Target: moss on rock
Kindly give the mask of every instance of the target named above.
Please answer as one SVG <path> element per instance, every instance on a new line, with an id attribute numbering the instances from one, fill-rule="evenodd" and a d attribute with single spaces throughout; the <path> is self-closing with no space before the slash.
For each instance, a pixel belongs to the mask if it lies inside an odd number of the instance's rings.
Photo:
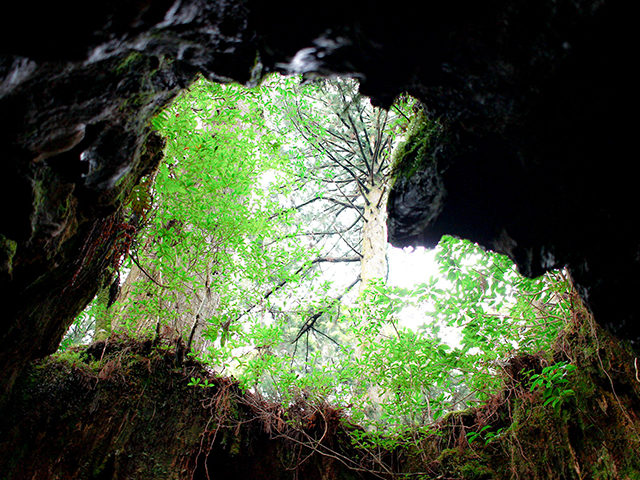
<path id="1" fill-rule="evenodd" d="M 410 178 L 418 171 L 425 168 L 430 163 L 434 162 L 434 156 L 436 149 L 440 148 L 445 138 L 445 130 L 442 124 L 437 120 L 429 119 L 423 110 L 419 109 L 414 116 L 409 126 L 406 139 L 399 145 L 394 154 L 392 177 L 397 178 Z"/>

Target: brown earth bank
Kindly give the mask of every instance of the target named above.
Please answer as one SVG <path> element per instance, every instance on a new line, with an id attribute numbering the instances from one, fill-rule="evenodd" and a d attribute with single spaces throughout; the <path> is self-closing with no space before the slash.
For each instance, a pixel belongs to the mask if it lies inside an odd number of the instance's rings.
<path id="1" fill-rule="evenodd" d="M 318 479 L 554 479 L 640 479 L 640 384 L 637 361 L 630 350 L 597 326 L 583 309 L 560 336 L 552 353 L 514 357 L 502 367 L 506 387 L 481 407 L 452 413 L 426 431 L 398 439 L 371 434 L 350 422 L 345 411 L 326 404 L 312 404 L 300 398 L 287 407 L 270 402 L 253 393 L 241 391 L 234 379 L 212 376 L 203 365 L 188 359 L 180 342 L 165 339 L 141 340 L 116 337 L 33 363 L 18 380 L 0 421 L 0 477 L 7 480 L 30 479 Z M 547 384 L 531 390 L 532 376 L 559 361 L 568 361 L 577 367 L 560 391 L 546 395 Z"/>

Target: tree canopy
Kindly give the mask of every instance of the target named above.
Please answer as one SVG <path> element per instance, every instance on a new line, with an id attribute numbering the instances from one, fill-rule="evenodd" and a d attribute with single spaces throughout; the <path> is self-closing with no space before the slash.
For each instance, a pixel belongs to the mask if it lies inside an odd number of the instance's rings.
<path id="1" fill-rule="evenodd" d="M 522 278 L 507 257 L 487 252 L 472 243 L 445 236 L 437 248 L 438 272 L 411 289 L 387 285 L 385 210 L 394 154 L 420 106 L 410 98 L 400 97 L 389 111 L 375 108 L 358 92 L 355 80 L 339 79 L 303 84 L 299 78 L 272 78 L 256 90 L 198 81 L 153 123 L 166 140 L 165 158 L 156 171 L 136 188 L 124 212 L 135 240 L 124 262 L 123 281 L 109 279 L 91 307 L 78 318 L 64 345 L 87 332 L 105 336 L 111 330 L 127 330 L 132 334 L 181 338 L 188 350 L 218 372 L 235 376 L 244 388 L 289 403 L 300 397 L 341 405 L 352 417 L 381 431 L 403 432 L 424 427 L 444 414 L 485 400 L 501 386 L 501 372 L 513 352 L 535 353 L 549 346 L 568 315 L 568 278 L 560 271 L 532 281 Z M 402 321 L 410 309 L 419 320 L 411 327 Z M 353 287 L 362 283 L 356 300 Z M 85 328 L 97 319 L 98 326 Z"/>

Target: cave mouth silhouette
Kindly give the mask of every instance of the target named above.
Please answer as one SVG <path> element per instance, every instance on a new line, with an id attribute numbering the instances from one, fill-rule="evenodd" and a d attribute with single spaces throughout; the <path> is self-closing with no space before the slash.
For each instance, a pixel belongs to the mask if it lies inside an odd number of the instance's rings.
<path id="1" fill-rule="evenodd" d="M 253 0 L 156 0 L 149 2 L 106 2 L 89 6 L 75 0 L 63 0 L 34 8 L 28 1 L 5 4 L 0 21 L 0 134 L 3 159 L 0 180 L 0 337 L 0 408 L 4 411 L 16 381 L 27 380 L 25 367 L 40 374 L 28 396 L 48 410 L 31 409 L 34 431 L 44 432 L 37 419 L 72 418 L 71 426 L 85 425 L 96 412 L 100 421 L 85 431 L 87 442 L 104 439 L 111 409 L 122 403 L 101 403 L 88 371 L 59 365 L 48 370 L 33 362 L 55 351 L 71 320 L 95 295 L 118 241 L 119 209 L 137 182 L 160 161 L 164 142 L 150 131 L 149 120 L 200 74 L 213 81 L 250 84 L 270 72 L 303 69 L 308 76 L 353 75 L 361 80 L 361 91 L 383 107 L 404 90 L 421 101 L 428 115 L 441 121 L 443 129 L 435 142 L 417 143 L 404 177 L 397 180 L 390 195 L 389 230 L 393 245 L 434 245 L 443 234 L 466 238 L 509 256 L 526 276 L 536 276 L 549 269 L 566 267 L 598 323 L 617 335 L 617 340 L 605 335 L 594 344 L 579 335 L 570 338 L 582 344 L 579 373 L 594 375 L 580 384 L 574 399 L 565 404 L 569 424 L 554 416 L 521 414 L 535 441 L 506 444 L 504 451 L 526 448 L 521 478 L 595 476 L 631 476 L 638 471 L 636 431 L 622 438 L 622 425 L 632 425 L 622 406 L 637 407 L 637 372 L 633 362 L 640 348 L 640 328 L 635 299 L 640 260 L 635 222 L 638 204 L 635 166 L 629 155 L 636 150 L 635 124 L 628 119 L 635 87 L 635 12 L 626 3 L 607 0 L 536 2 L 498 0 L 488 3 L 457 0 L 426 5 L 415 2 L 398 7 L 368 2 L 261 2 Z M 442 443 L 428 464 L 435 476 L 488 478 L 500 462 L 513 466 L 512 457 L 477 458 L 478 445 L 459 456 L 456 442 Z M 141 405 L 139 430 L 122 424 L 134 453 L 158 440 L 181 438 L 163 410 L 153 403 Z M 267 478 L 278 470 L 249 456 L 225 457 L 230 450 L 241 452 L 244 444 L 228 437 L 211 458 L 227 478 Z M 59 424 L 49 423 L 54 432 L 17 471 L 33 479 L 31 468 L 61 466 L 60 449 L 86 446 L 72 430 L 73 442 L 60 442 Z M 86 478 L 120 474 L 124 452 L 117 440 L 92 467 Z M 158 363 L 138 362 L 143 378 L 132 391 L 149 393 L 148 364 L 165 368 L 172 379 L 172 360 L 153 358 Z M 79 396 L 62 403 L 63 392 L 81 392 L 102 408 L 88 412 L 70 409 Z M 306 479 L 315 480 L 337 465 L 325 458 L 308 464 Z M 162 388 L 159 399 L 189 416 L 198 405 L 179 403 Z M 456 417 L 449 439 L 465 438 L 467 417 Z M 29 432 L 18 450 L 12 445 L 2 451 L 24 453 L 36 438 Z M 636 352 L 616 355 L 621 339 L 630 342 Z M 60 476 L 75 477 L 78 456 L 71 454 L 70 469 Z M 112 386 L 118 394 L 126 389 L 115 374 Z M 3 471 L 16 471 L 14 454 Z M 283 457 L 300 447 L 288 443 Z M 141 440 L 135 433 L 159 432 Z M 266 442 L 263 451 L 274 453 L 273 444 Z M 173 469 L 153 464 L 156 473 Z M 25 402 L 11 404 L 24 413 Z M 149 430 L 150 422 L 160 422 L 159 429 Z"/>

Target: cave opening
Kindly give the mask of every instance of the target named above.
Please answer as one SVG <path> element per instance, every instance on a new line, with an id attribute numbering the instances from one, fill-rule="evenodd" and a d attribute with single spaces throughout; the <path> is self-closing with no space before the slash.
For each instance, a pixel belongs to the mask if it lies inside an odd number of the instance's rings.
<path id="1" fill-rule="evenodd" d="M 415 137 L 427 145 L 439 132 L 438 121 L 426 122 L 417 100 L 403 95 L 387 110 L 376 108 L 358 91 L 358 82 L 341 77 L 305 83 L 301 77 L 272 76 L 255 89 L 198 81 L 151 122 L 166 142 L 163 160 L 132 191 L 119 220 L 126 239 L 95 298 L 71 325 L 58 352 L 62 352 L 88 340 L 108 343 L 112 334 L 183 343 L 188 355 L 199 360 L 218 375 L 233 376 L 243 389 L 287 408 L 300 401 L 342 409 L 349 418 L 370 430 L 398 439 L 415 434 L 447 414 L 483 404 L 510 380 L 505 368 L 517 357 L 533 356 L 543 363 L 556 364 L 541 352 L 550 351 L 560 332 L 572 322 L 570 274 L 556 271 L 534 281 L 521 277 L 507 257 L 484 251 L 479 245 L 448 237 L 439 242 L 428 264 L 406 250 L 391 250 L 385 229 L 388 192 Z M 390 262 L 390 258 L 404 262 L 404 270 Z M 200 388 L 200 380 L 192 378 L 187 383 Z"/>
<path id="2" fill-rule="evenodd" d="M 0 23 L 0 140 L 3 150 L 0 226 L 0 409 L 0 469 L 12 478 L 210 478 L 290 478 L 395 478 L 400 472 L 434 478 L 636 478 L 638 469 L 638 345 L 640 334 L 634 297 L 640 269 L 635 219 L 634 128 L 628 113 L 633 87 L 633 17 L 623 4 L 607 1 L 526 3 L 502 0 L 488 4 L 458 2 L 400 9 L 381 4 L 302 3 L 295 6 L 247 1 L 107 3 L 90 9 L 64 0 L 42 10 L 23 2 L 9 5 Z M 388 234 L 394 246 L 436 245 L 444 235 L 467 239 L 508 256 L 526 277 L 569 271 L 571 289 L 559 299 L 570 304 L 571 322 L 546 351 L 547 364 L 539 356 L 519 357 L 499 367 L 508 375 L 505 387 L 482 408 L 450 413 L 423 436 L 405 436 L 405 447 L 393 450 L 387 438 L 341 420 L 345 411 L 304 404 L 304 394 L 286 410 L 201 369 L 161 330 L 157 340 L 107 342 L 51 360 L 70 323 L 95 296 L 107 282 L 134 237 L 124 212 L 134 201 L 142 219 L 146 202 L 145 181 L 162 163 L 163 142 L 148 122 L 200 74 L 214 81 L 252 83 L 270 72 L 295 69 L 320 78 L 350 73 L 375 105 L 388 106 L 404 90 L 418 99 L 430 127 L 408 137 L 388 200 Z M 497 285 L 475 266 L 467 277 L 463 314 L 483 304 L 479 296 Z M 294 339 L 308 319 L 329 323 L 335 315 L 330 304 L 294 311 Z M 255 217 L 254 230 L 242 248 L 265 252 L 255 260 L 277 265 L 284 257 L 272 258 Z M 392 315 L 400 292 L 384 292 L 374 284 L 377 301 L 360 311 Z M 160 244 L 167 246 L 194 232 L 166 217 Z M 277 360 L 268 328 L 262 328 L 262 343 L 251 347 L 264 366 Z M 419 365 L 416 376 L 425 374 L 418 335 L 397 350 Z M 166 166 L 166 190 L 198 192 L 198 185 L 176 182 L 176 162 Z M 487 348 L 502 349 L 486 330 L 496 318 L 479 326 L 464 321 Z M 226 348 L 234 341 L 228 317 L 220 322 L 215 345 Z M 453 350 L 431 344 L 430 354 L 445 362 Z M 426 398 L 391 389 L 384 393 L 418 403 Z M 316 336 L 334 346 L 310 322 L 301 339 Z M 276 283 L 297 279 L 290 269 L 271 276 Z M 189 324 L 190 343 L 198 343 L 197 313 Z M 377 358 L 388 374 L 394 356 L 381 354 Z M 240 164 L 229 157 L 227 170 L 243 175 Z M 416 295 L 433 295 L 440 287 L 434 283 Z M 236 214 L 226 225 L 237 225 L 242 216 L 236 199 Z M 69 21 L 79 12 L 85 17 L 81 24 Z M 345 368 L 358 369 L 358 356 Z M 238 292 L 250 284 L 237 281 Z M 362 342 L 362 352 L 375 343 Z"/>

